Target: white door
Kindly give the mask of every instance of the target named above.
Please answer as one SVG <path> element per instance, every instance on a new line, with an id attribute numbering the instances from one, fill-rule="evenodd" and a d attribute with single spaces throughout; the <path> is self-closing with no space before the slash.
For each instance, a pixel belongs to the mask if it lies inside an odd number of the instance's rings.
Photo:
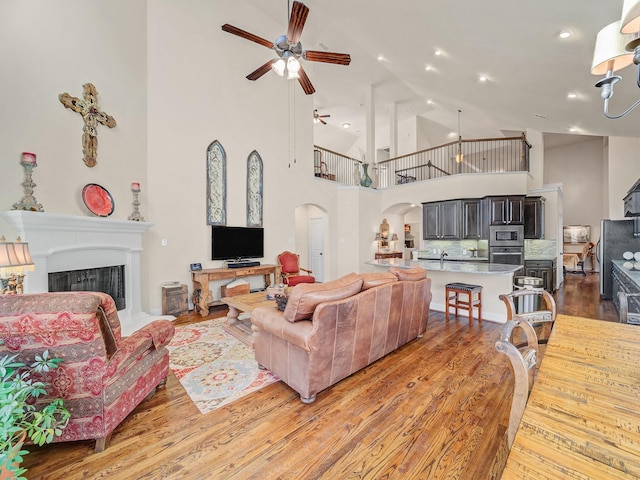
<path id="1" fill-rule="evenodd" d="M 309 241 L 310 263 L 310 267 L 316 280 L 316 282 L 324 282 L 324 254 L 323 250 L 324 246 L 324 218 L 311 218 L 309 222 Z"/>

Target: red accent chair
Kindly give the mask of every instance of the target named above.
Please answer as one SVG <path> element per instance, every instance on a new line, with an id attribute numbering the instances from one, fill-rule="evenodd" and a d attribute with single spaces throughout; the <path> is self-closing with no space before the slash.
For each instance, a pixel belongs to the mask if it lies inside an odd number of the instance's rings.
<path id="1" fill-rule="evenodd" d="M 301 283 L 315 283 L 315 278 L 310 275 L 306 275 L 299 273 L 302 271 L 311 274 L 311 270 L 304 269 L 299 266 L 299 255 L 288 251 L 285 251 L 277 256 L 278 263 L 281 267 L 281 271 L 283 282 L 287 285 L 292 287 Z"/>
<path id="2" fill-rule="evenodd" d="M 0 295 L 0 355 L 19 354 L 16 360 L 31 365 L 36 355 L 48 349 L 50 357 L 64 359 L 57 368 L 37 379 L 47 383 L 47 395 L 39 397 L 35 404 L 47 403 L 59 397 L 72 415 L 61 436 L 53 438 L 55 442 L 96 439 L 95 452 L 105 450 L 113 430 L 146 398 L 155 392 L 156 388 L 164 386 L 169 369 L 169 354 L 166 346 L 174 336 L 174 326 L 169 320 L 157 320 L 141 328 L 128 337 L 122 338 L 117 309 L 111 295 L 95 292 L 62 292 L 21 295 Z"/>

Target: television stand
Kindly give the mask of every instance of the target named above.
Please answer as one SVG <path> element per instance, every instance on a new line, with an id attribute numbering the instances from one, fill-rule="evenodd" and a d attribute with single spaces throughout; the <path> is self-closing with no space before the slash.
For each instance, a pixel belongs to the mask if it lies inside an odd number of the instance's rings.
<path id="1" fill-rule="evenodd" d="M 194 292 L 200 288 L 200 297 L 198 302 L 193 307 L 204 317 L 209 314 L 209 306 L 215 304 L 212 293 L 209 288 L 209 281 L 226 280 L 233 280 L 238 278 L 264 275 L 265 287 L 272 285 L 271 276 L 273 273 L 273 285 L 281 282 L 281 265 L 266 264 L 263 265 L 235 268 L 221 268 L 205 269 L 191 272 Z"/>

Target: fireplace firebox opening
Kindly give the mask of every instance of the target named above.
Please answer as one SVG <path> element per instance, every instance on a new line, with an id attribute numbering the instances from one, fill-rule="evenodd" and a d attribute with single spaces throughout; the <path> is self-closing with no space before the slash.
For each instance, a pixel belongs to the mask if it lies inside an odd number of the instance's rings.
<path id="1" fill-rule="evenodd" d="M 125 265 L 112 266 L 50 273 L 48 273 L 48 291 L 53 292 L 76 291 L 93 291 L 107 293 L 114 299 L 118 311 L 126 309 L 125 278 Z"/>

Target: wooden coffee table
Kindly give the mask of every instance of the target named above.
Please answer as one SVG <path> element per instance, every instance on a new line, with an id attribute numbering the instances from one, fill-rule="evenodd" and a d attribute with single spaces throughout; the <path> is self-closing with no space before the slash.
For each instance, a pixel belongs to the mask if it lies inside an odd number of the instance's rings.
<path id="1" fill-rule="evenodd" d="M 227 316 L 227 320 L 223 328 L 229 333 L 247 345 L 253 346 L 254 340 L 251 324 L 250 314 L 256 307 L 263 306 L 277 308 L 275 299 L 267 299 L 267 295 L 265 291 L 221 298 L 222 302 L 230 307 Z"/>

